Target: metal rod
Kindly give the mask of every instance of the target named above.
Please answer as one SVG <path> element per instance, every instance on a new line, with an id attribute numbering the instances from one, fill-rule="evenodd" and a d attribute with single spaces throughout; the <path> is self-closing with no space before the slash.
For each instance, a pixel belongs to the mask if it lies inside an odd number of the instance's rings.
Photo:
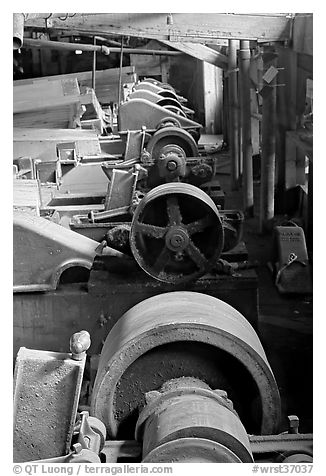
<path id="1" fill-rule="evenodd" d="M 249 77 L 250 57 L 250 42 L 247 40 L 240 40 L 240 59 L 241 103 L 241 114 L 242 136 L 243 171 L 243 178 L 242 182 L 243 188 L 243 205 L 244 211 L 247 216 L 253 216 L 253 207 L 254 203 L 253 196 L 253 179 L 252 156 L 251 131 L 251 119 L 250 96 L 250 81 Z"/>
<path id="2" fill-rule="evenodd" d="M 119 80 L 118 99 L 118 106 L 120 106 L 121 102 L 121 97 L 122 79 L 122 74 L 123 56 L 123 38 L 121 35 L 121 39 L 120 56 L 120 63 L 119 76 Z"/>
<path id="3" fill-rule="evenodd" d="M 268 85 L 266 82 L 263 91 L 262 122 L 262 147 L 261 170 L 260 201 L 260 211 L 259 222 L 260 232 L 264 232 L 270 230 L 271 221 L 274 217 L 274 199 L 275 177 L 275 158 L 276 136 L 276 76 Z M 272 60 L 269 52 L 269 59 L 264 61 L 264 70 L 267 71 L 271 66 L 276 67 L 276 61 L 275 56 Z M 265 54 L 262 59 L 266 59 Z"/>
<path id="4" fill-rule="evenodd" d="M 238 93 L 237 66 L 237 50 L 239 47 L 239 40 L 229 40 L 228 61 L 228 85 L 229 129 L 228 129 L 230 149 L 231 159 L 231 189 L 236 191 L 239 187 L 239 121 L 238 110 L 239 106 Z"/>
<path id="5" fill-rule="evenodd" d="M 76 43 L 61 42 L 55 41 L 40 40 L 36 39 L 24 38 L 24 45 L 28 47 L 47 48 L 57 49 L 64 50 L 75 50 L 77 49 L 83 51 L 97 51 L 105 54 L 116 53 L 121 53 L 121 47 L 108 47 L 104 45 L 91 45 Z M 185 54 L 179 51 L 159 50 L 140 48 L 124 48 L 124 53 L 127 54 L 153 55 L 170 56 L 179 56 Z"/>
<path id="6" fill-rule="evenodd" d="M 103 45 L 94 45 L 75 43 L 62 42 L 45 40 L 41 39 L 42 40 L 36 39 L 24 38 L 23 46 L 28 47 L 47 48 L 61 50 L 69 50 L 73 51 L 77 50 L 86 51 L 97 51 L 102 53 L 109 56 L 111 50 L 107 47 Z"/>
<path id="7" fill-rule="evenodd" d="M 93 53 L 93 59 L 92 76 L 92 88 L 95 92 L 96 76 L 96 50 L 94 50 Z M 95 47 L 96 45 L 96 37 L 95 35 L 93 40 Z"/>
<path id="8" fill-rule="evenodd" d="M 150 49 L 140 48 L 124 48 L 124 54 L 130 54 L 151 55 L 172 56 L 179 56 L 183 54 L 185 54 L 179 51 L 161 50 Z M 114 47 L 110 47 L 110 51 L 116 53 L 120 52 L 120 48 Z"/>

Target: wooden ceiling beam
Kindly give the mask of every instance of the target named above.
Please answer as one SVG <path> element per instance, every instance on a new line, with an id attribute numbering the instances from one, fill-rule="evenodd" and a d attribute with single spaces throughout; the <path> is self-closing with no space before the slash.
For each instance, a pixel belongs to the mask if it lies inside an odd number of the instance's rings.
<path id="1" fill-rule="evenodd" d="M 204 45 L 195 43 L 172 42 L 163 40 L 162 43 L 168 46 L 176 49 L 181 52 L 203 61 L 204 61 L 220 68 L 227 69 L 228 60 L 227 56 Z"/>
<path id="2" fill-rule="evenodd" d="M 90 14 L 77 14 L 64 20 L 57 18 L 50 18 L 47 23 L 48 28 L 75 31 L 79 34 L 90 34 L 94 35 L 115 34 L 126 36 L 142 37 L 169 41 L 203 43 L 214 43 L 221 39 L 239 39 L 273 41 L 284 41 L 290 39 L 292 19 L 290 15 L 286 14 L 231 14 L 209 13 L 173 13 L 169 25 L 166 13 L 112 13 Z M 45 28 L 44 19 L 32 18 L 26 21 L 25 27 Z"/>

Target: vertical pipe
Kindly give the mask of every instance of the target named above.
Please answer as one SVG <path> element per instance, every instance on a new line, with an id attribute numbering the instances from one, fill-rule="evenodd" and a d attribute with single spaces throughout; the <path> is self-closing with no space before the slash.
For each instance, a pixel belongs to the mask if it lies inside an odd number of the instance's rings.
<path id="1" fill-rule="evenodd" d="M 230 122 L 229 115 L 229 107 L 228 103 L 229 91 L 229 80 L 228 75 L 223 72 L 223 92 L 222 113 L 222 126 L 223 142 L 229 144 L 230 144 L 230 139 L 229 126 Z"/>
<path id="2" fill-rule="evenodd" d="M 238 74 L 238 96 L 239 100 L 238 107 L 238 116 L 239 130 L 238 139 L 239 161 L 238 160 L 239 167 L 239 186 L 243 185 L 242 184 L 243 166 L 243 160 L 242 139 L 242 112 L 241 107 L 242 101 L 241 96 L 242 98 L 242 93 L 240 85 L 240 74 Z M 240 50 L 238 50 L 239 56 L 238 54 L 239 58 L 238 63 L 240 63 Z"/>
<path id="3" fill-rule="evenodd" d="M 228 91 L 229 113 L 228 117 L 229 121 L 229 126 L 228 130 L 231 159 L 231 190 L 237 190 L 239 186 L 239 163 L 240 159 L 239 154 L 239 109 L 238 92 L 237 69 L 237 52 L 239 41 L 237 40 L 228 40 L 229 47 L 228 54 Z"/>
<path id="4" fill-rule="evenodd" d="M 93 54 L 93 60 L 92 77 L 92 88 L 94 91 L 95 93 L 96 79 L 96 51 L 94 51 Z M 94 36 L 93 43 L 94 41 L 94 45 L 96 45 L 96 36 Z"/>
<path id="5" fill-rule="evenodd" d="M 120 62 L 119 77 L 119 81 L 118 100 L 118 106 L 120 106 L 121 100 L 122 79 L 122 74 L 123 56 L 123 36 L 121 36 L 121 40 L 120 57 Z"/>
<path id="6" fill-rule="evenodd" d="M 23 13 L 13 13 L 13 49 L 16 50 L 21 48 L 23 44 L 24 24 L 24 22 L 25 18 Z"/>
<path id="7" fill-rule="evenodd" d="M 266 83 L 262 91 L 263 98 L 262 115 L 262 149 L 261 172 L 260 201 L 260 209 L 259 222 L 260 232 L 268 231 L 274 216 L 274 199 L 275 177 L 275 155 L 276 133 L 276 76 L 270 83 Z M 271 61 L 271 56 L 269 52 L 269 57 L 268 61 L 264 60 L 264 71 L 268 70 L 270 66 L 276 66 L 275 55 Z"/>
<path id="8" fill-rule="evenodd" d="M 241 112 L 242 134 L 243 173 L 243 178 L 242 182 L 243 186 L 243 205 L 244 211 L 247 216 L 253 216 L 253 180 L 252 157 L 251 132 L 251 120 L 250 97 L 250 82 L 249 78 L 250 56 L 250 42 L 247 40 L 240 40 L 240 69 L 241 91 Z"/>

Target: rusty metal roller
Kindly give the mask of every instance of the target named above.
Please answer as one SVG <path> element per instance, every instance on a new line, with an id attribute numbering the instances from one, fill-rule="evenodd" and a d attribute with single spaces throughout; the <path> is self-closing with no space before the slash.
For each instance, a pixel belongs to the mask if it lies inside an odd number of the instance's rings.
<path id="1" fill-rule="evenodd" d="M 136 428 L 135 435 L 136 439 L 143 442 L 142 448 L 143 462 L 243 462 L 253 462 L 252 453 L 248 436 L 239 418 L 225 392 L 218 390 L 212 391 L 204 382 L 190 378 L 172 379 L 158 391 L 149 392 L 146 396 L 146 405 L 139 417 Z M 177 445 L 172 444 L 177 441 Z"/>
<path id="2" fill-rule="evenodd" d="M 145 405 L 145 393 L 159 389 L 167 380 L 183 377 L 192 377 L 200 379 L 214 389 L 221 389 L 226 391 L 248 433 L 253 434 L 272 434 L 278 432 L 280 415 L 280 398 L 277 385 L 258 336 L 247 320 L 231 306 L 216 298 L 204 294 L 192 292 L 171 292 L 152 297 L 138 304 L 125 313 L 114 326 L 107 337 L 102 350 L 92 396 L 91 407 L 92 414 L 104 422 L 110 438 L 132 439 L 139 412 Z"/>
<path id="3" fill-rule="evenodd" d="M 141 201 L 134 214 L 130 234 L 130 246 L 134 257 L 142 269 L 151 276 L 160 281 L 177 284 L 197 279 L 212 268 L 221 254 L 223 247 L 223 230 L 220 216 L 215 204 L 207 194 L 193 185 L 178 182 L 160 185 L 149 192 Z M 173 161 L 167 162 L 167 167 L 173 167 Z"/>

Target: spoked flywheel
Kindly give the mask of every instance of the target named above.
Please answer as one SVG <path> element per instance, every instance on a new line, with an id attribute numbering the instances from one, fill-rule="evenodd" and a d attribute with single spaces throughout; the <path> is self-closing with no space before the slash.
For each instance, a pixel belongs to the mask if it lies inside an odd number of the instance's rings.
<path id="1" fill-rule="evenodd" d="M 219 257 L 223 248 L 223 229 L 218 211 L 214 203 L 207 194 L 195 186 L 184 183 L 167 183 L 154 188 L 142 199 L 135 212 L 131 226 L 130 241 L 131 249 L 135 259 L 143 270 L 154 278 L 167 283 L 180 283 L 196 279 L 209 271 Z"/>

